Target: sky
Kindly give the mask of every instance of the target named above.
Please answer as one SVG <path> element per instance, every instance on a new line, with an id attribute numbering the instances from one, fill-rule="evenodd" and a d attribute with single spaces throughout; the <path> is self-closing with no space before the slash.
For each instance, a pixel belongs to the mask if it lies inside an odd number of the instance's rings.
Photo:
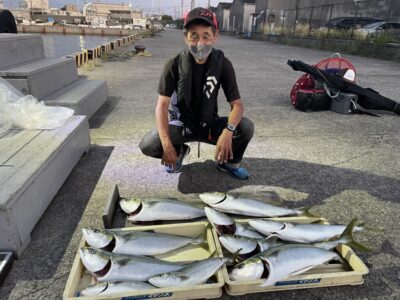
<path id="1" fill-rule="evenodd" d="M 67 4 L 78 4 L 80 11 L 85 3 L 95 2 L 110 3 L 124 3 L 128 5 L 131 3 L 133 8 L 143 8 L 145 13 L 165 14 L 179 17 L 181 9 L 181 0 L 49 0 L 49 7 L 54 7 L 59 8 Z M 209 1 L 211 6 L 217 6 L 219 2 L 232 2 L 232 0 L 199 0 L 195 0 L 195 7 L 200 6 L 206 7 Z M 20 0 L 3 0 L 4 8 L 10 8 L 11 4 L 15 8 L 17 7 Z M 191 0 L 184 0 L 184 11 L 190 10 Z"/>

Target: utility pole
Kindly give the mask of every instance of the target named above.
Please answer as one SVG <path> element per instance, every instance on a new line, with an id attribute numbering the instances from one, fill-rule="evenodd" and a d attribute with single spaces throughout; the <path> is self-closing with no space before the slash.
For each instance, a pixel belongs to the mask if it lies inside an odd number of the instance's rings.
<path id="1" fill-rule="evenodd" d="M 211 6 L 210 4 L 210 0 L 208 0 L 208 8 L 212 7 Z"/>
<path id="2" fill-rule="evenodd" d="M 195 6 L 195 0 L 191 0 L 191 10 L 193 10 Z"/>
<path id="3" fill-rule="evenodd" d="M 183 16 L 183 10 L 184 4 L 184 0 L 181 0 L 181 5 L 180 18 L 184 17 Z"/>

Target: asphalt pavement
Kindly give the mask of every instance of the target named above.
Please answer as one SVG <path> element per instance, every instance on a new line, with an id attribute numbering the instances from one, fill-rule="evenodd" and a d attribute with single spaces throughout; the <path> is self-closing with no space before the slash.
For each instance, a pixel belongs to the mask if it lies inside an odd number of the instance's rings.
<path id="1" fill-rule="evenodd" d="M 10 273 L 0 288 L 0 299 L 61 299 L 62 295 L 81 237 L 82 226 L 102 226 L 101 214 L 112 186 L 117 183 L 121 195 L 143 197 L 168 196 L 198 202 L 197 193 L 208 191 L 238 191 L 253 192 L 264 190 L 276 192 L 287 207 L 308 207 L 331 222 L 345 224 L 357 217 L 369 227 L 385 229 L 356 233 L 356 239 L 372 248 L 372 252 L 357 254 L 370 269 L 363 285 L 297 290 L 240 296 L 240 299 L 344 299 L 400 299 L 400 226 L 398 221 L 400 213 L 400 116 L 389 112 L 379 112 L 380 118 L 359 114 L 343 115 L 330 111 L 305 113 L 294 109 L 289 100 L 290 89 L 301 73 L 293 71 L 286 63 L 288 59 L 296 59 L 312 64 L 331 55 L 335 50 L 328 52 L 224 36 L 220 37 L 217 45 L 232 62 L 235 69 L 240 92 L 245 106 L 245 115 L 255 123 L 255 134 L 245 154 L 242 165 L 249 169 L 251 177 L 248 181 L 238 181 L 216 170 L 214 159 L 214 147 L 202 144 L 199 158 L 196 143 L 191 143 L 192 150 L 180 174 L 166 174 L 159 161 L 142 155 L 137 147 L 143 135 L 155 125 L 154 110 L 157 97 L 157 85 L 164 63 L 184 46 L 182 33 L 177 30 L 168 30 L 155 37 L 140 40 L 136 44 L 143 44 L 152 56 L 116 57 L 91 71 L 80 70 L 81 75 L 93 79 L 105 79 L 108 83 L 110 99 L 90 120 L 91 147 L 74 169 L 33 231 L 31 243 L 20 258 L 14 262 Z M 357 81 L 361 86 L 370 87 L 390 98 L 399 100 L 399 63 L 342 54 L 356 66 Z M 219 98 L 220 115 L 228 114 L 229 106 L 221 92 Z M 133 51 L 133 45 L 122 51 Z M 234 299 L 225 294 L 221 299 Z"/>

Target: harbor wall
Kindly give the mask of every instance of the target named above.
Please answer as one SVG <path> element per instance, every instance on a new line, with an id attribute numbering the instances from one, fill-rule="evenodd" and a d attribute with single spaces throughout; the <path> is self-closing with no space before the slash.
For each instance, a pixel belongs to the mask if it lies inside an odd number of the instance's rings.
<path id="1" fill-rule="evenodd" d="M 92 35 L 113 36 L 128 36 L 141 31 L 137 30 L 124 29 L 104 28 L 76 27 L 58 26 L 54 26 L 32 25 L 22 25 L 20 24 L 16 26 L 19 33 L 35 33 L 48 34 L 46 33 L 53 34 L 51 33 L 58 34 L 67 34 L 88 35 Z"/>

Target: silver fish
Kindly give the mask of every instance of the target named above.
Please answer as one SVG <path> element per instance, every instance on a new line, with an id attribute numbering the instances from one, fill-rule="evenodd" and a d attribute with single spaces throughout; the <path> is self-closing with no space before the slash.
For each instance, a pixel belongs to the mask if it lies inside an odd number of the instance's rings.
<path id="1" fill-rule="evenodd" d="M 293 223 L 273 221 L 271 220 L 252 220 L 248 223 L 259 232 L 265 235 L 269 235 L 274 234 L 282 240 L 300 243 L 313 243 L 320 242 L 339 237 L 346 229 L 345 225 L 310 224 Z M 354 230 L 362 230 L 362 227 L 355 227 Z"/>
<path id="2" fill-rule="evenodd" d="M 148 283 L 137 281 L 139 282 L 103 282 L 91 285 L 86 288 L 79 293 L 79 296 L 110 296 L 119 293 L 135 292 L 143 290 L 155 289 L 156 287 Z"/>
<path id="3" fill-rule="evenodd" d="M 239 257 L 248 259 L 249 255 L 254 255 L 257 251 L 262 252 L 275 247 L 294 243 L 295 242 L 284 241 L 280 240 L 278 235 L 273 234 L 265 238 L 250 238 L 242 236 L 231 236 L 225 235 L 218 237 L 221 243 L 230 253 L 239 254 Z M 341 244 L 345 244 L 362 251 L 370 251 L 369 248 L 355 241 L 352 234 L 357 221 L 355 218 L 346 228 L 340 236 L 339 238 L 317 243 L 312 243 L 313 246 L 325 249 L 326 250 L 331 250 Z"/>
<path id="4" fill-rule="evenodd" d="M 219 240 L 224 248 L 230 252 L 231 253 L 236 253 L 240 255 L 248 254 L 251 253 L 256 254 L 253 252 L 257 251 L 258 243 L 256 239 L 249 238 L 240 236 L 230 235 L 221 235 L 220 237 L 219 235 Z"/>
<path id="5" fill-rule="evenodd" d="M 278 238 L 277 236 L 272 235 L 264 239 L 257 239 L 260 251 L 261 252 L 265 251 L 274 247 L 280 246 L 288 244 L 288 242 L 283 241 Z"/>
<path id="6" fill-rule="evenodd" d="M 224 213 L 220 212 L 208 207 L 205 207 L 204 210 L 207 217 L 210 223 L 214 228 L 217 232 L 219 234 L 235 234 L 236 230 L 236 225 L 233 219 L 232 219 Z"/>
<path id="7" fill-rule="evenodd" d="M 304 213 L 302 211 L 294 210 L 265 203 L 261 201 L 249 198 L 236 198 L 228 194 L 216 192 L 212 193 L 203 193 L 199 195 L 201 200 L 210 206 L 220 211 L 229 213 L 249 216 L 264 217 L 275 217 L 282 216 L 299 215 Z"/>
<path id="8" fill-rule="evenodd" d="M 247 224 L 235 223 L 236 225 L 236 230 L 235 235 L 258 239 L 262 239 L 265 238 L 265 237 L 256 231 L 250 226 Z"/>
<path id="9" fill-rule="evenodd" d="M 246 224 L 235 223 L 235 221 L 227 215 L 225 213 L 221 212 L 209 207 L 205 207 L 204 210 L 207 217 L 209 221 L 212 225 L 219 235 L 225 234 L 245 236 L 255 238 L 263 238 L 263 236 L 257 232 L 251 229 L 251 227 Z"/>
<path id="10" fill-rule="evenodd" d="M 265 238 L 251 238 L 243 236 L 231 235 L 223 235 L 219 237 L 219 239 L 222 245 L 226 250 L 232 254 L 238 254 L 239 258 L 246 259 L 260 252 L 262 252 L 273 247 L 275 247 L 288 244 L 288 242 L 280 241 L 276 236 L 272 236 Z"/>
<path id="11" fill-rule="evenodd" d="M 190 244 L 200 244 L 205 242 L 201 237 L 197 238 L 185 237 L 158 233 L 137 231 L 124 232 L 122 231 L 119 232 L 95 228 L 83 228 L 83 235 L 86 241 L 91 247 L 104 250 L 115 253 L 133 255 L 146 255 L 153 256 L 169 252 Z"/>
<path id="12" fill-rule="evenodd" d="M 232 280 L 250 281 L 260 279 L 265 271 L 267 274 L 266 279 L 262 282 L 261 287 L 273 285 L 277 282 L 285 279 L 290 276 L 302 274 L 318 265 L 320 265 L 335 259 L 342 259 L 334 252 L 309 245 L 299 244 L 290 244 L 272 248 L 256 255 L 236 265 L 230 273 L 229 275 Z M 263 266 L 261 271 L 261 265 Z"/>
<path id="13" fill-rule="evenodd" d="M 192 219 L 204 216 L 204 212 L 202 208 L 197 207 L 185 202 L 170 198 L 162 199 L 153 199 L 145 201 L 135 198 L 123 199 L 119 202 L 123 211 L 128 214 L 128 220 L 135 222 L 142 221 L 140 222 L 163 220 L 179 220 Z"/>
<path id="14" fill-rule="evenodd" d="M 196 262 L 195 262 L 177 272 L 173 272 L 156 275 L 149 279 L 149 282 L 155 286 L 160 287 L 182 286 L 186 286 L 195 285 L 203 283 L 208 279 L 222 266 L 226 259 L 220 258 L 210 258 Z"/>
<path id="15" fill-rule="evenodd" d="M 177 271 L 183 268 L 185 264 L 180 263 L 163 261 L 158 259 L 142 256 L 121 255 L 108 252 L 87 247 L 83 247 L 79 249 L 80 256 L 83 264 L 89 272 L 96 276 L 98 281 L 102 282 L 107 281 L 145 281 L 155 275 L 168 272 Z"/>

